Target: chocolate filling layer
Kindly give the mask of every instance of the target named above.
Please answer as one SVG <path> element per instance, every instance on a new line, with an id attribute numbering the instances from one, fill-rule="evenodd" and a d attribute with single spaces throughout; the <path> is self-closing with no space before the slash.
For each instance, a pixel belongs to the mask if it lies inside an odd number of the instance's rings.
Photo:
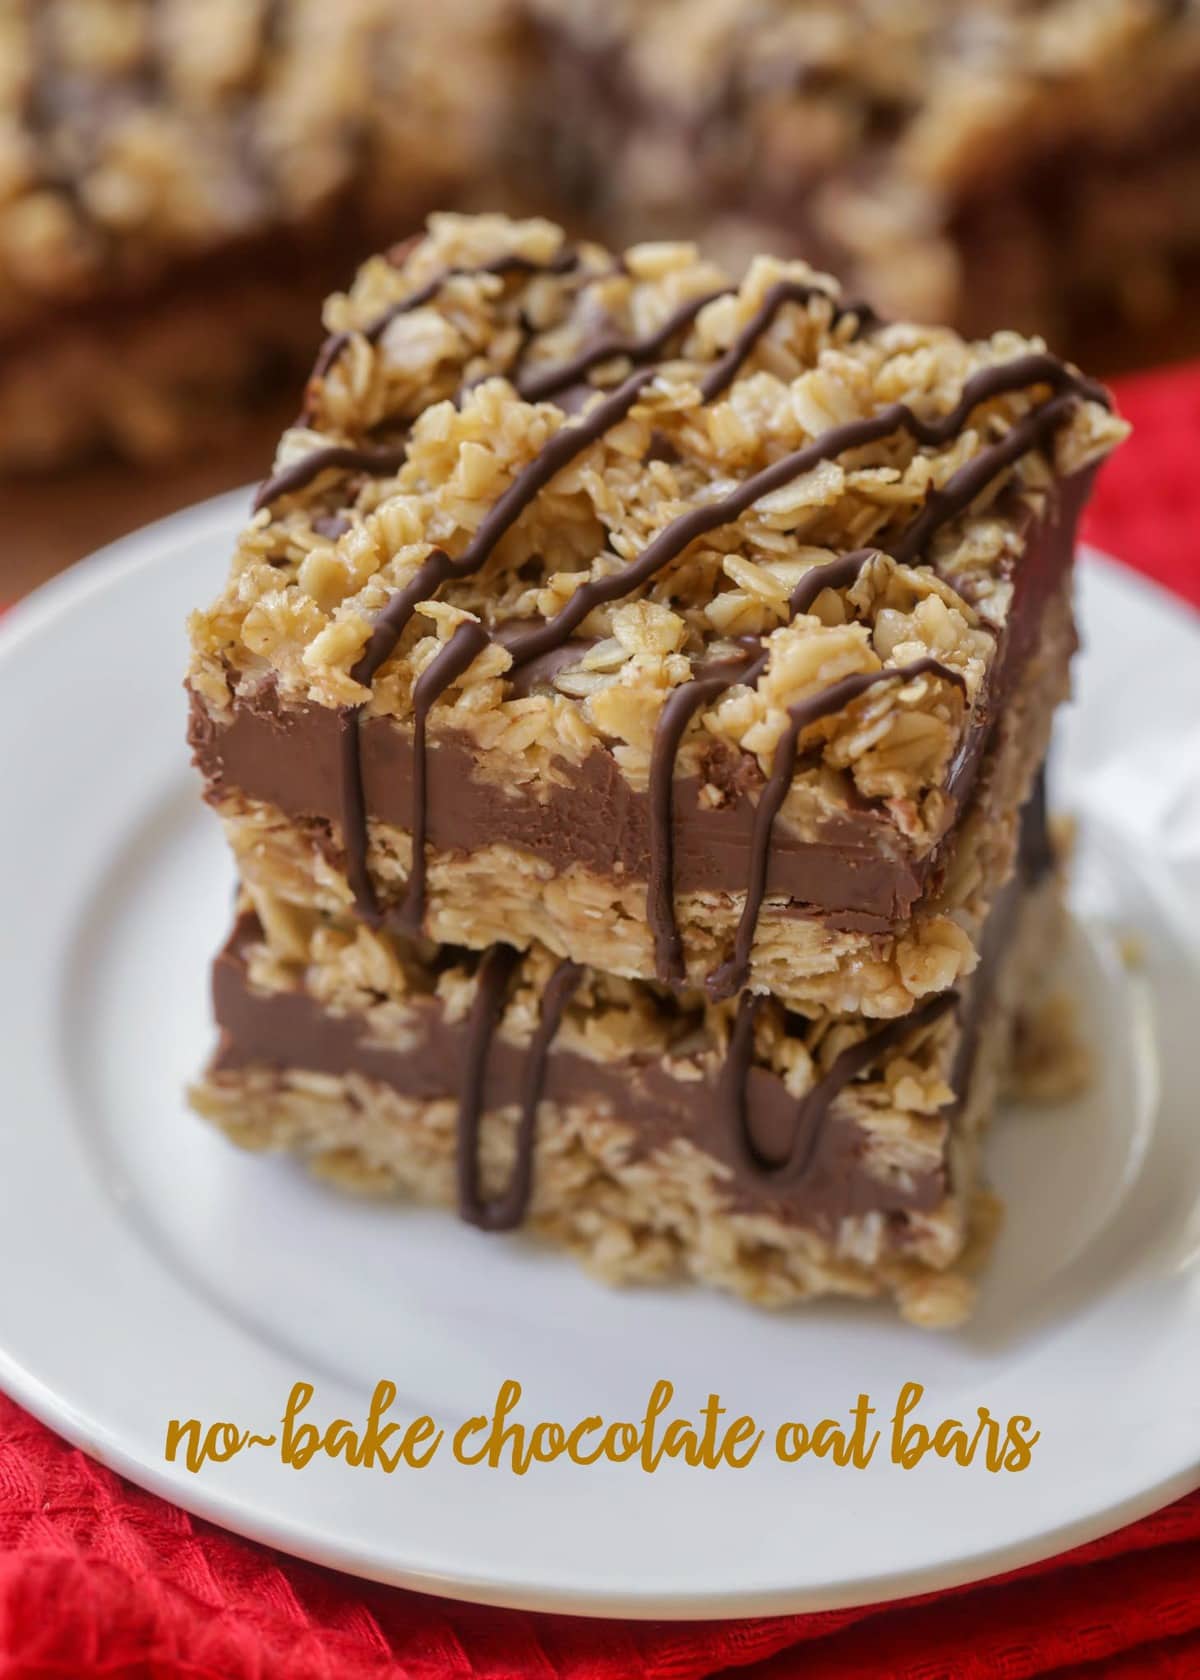
<path id="1" fill-rule="evenodd" d="M 499 842 L 531 854 L 562 874 L 574 865 L 602 877 L 645 882 L 650 868 L 650 803 L 646 793 L 632 789 L 609 750 L 597 748 L 579 765 L 561 764 L 564 782 L 545 790 L 545 797 L 477 775 L 477 750 L 465 734 L 431 732 L 426 755 L 426 838 L 437 852 L 469 852 Z M 237 793 L 275 806 L 294 821 L 313 821 L 338 836 L 341 807 L 340 718 L 335 710 L 314 705 L 283 706 L 269 682 L 252 697 L 238 698 L 229 723 L 215 722 L 197 695 L 192 695 L 191 743 L 211 801 Z M 936 889 L 951 852 L 954 826 L 933 852 L 914 858 L 889 822 L 869 808 L 849 808 L 807 839 L 789 828 L 783 817 L 774 826 L 765 891 L 851 931 L 881 932 L 908 916 L 923 893 Z M 946 783 L 956 815 L 968 801 L 998 715 L 1013 695 L 1038 636 L 1045 605 L 1061 584 L 1071 561 L 1076 521 L 1087 490 L 1088 473 L 1066 481 L 1046 518 L 1031 526 L 1015 572 L 1011 607 L 986 687 Z M 762 777 L 754 760 L 723 757 L 715 750 L 704 777 L 682 777 L 675 782 L 673 847 L 676 890 L 744 892 Z M 381 716 L 361 723 L 364 798 L 369 815 L 405 832 L 412 816 L 412 731 Z M 724 802 L 715 809 L 700 798 L 705 781 L 720 787 Z"/>
<path id="2" fill-rule="evenodd" d="M 478 752 L 467 736 L 445 731 L 430 740 L 426 757 L 427 839 L 437 852 L 467 852 L 502 843 L 535 856 L 563 874 L 574 865 L 600 877 L 646 880 L 649 864 L 648 797 L 632 788 L 609 752 L 596 749 L 580 765 L 560 765 L 569 780 L 548 789 L 546 798 L 476 775 Z M 296 821 L 315 821 L 337 832 L 340 752 L 338 713 L 320 706 L 282 707 L 268 686 L 252 702 L 238 701 L 229 725 L 216 724 L 193 695 L 190 740 L 211 802 L 239 793 L 273 805 Z M 807 842 L 778 825 L 769 871 L 768 891 L 820 908 L 852 906 L 859 912 L 852 925 L 882 932 L 916 900 L 931 866 L 899 855 L 890 831 L 857 813 L 848 813 L 823 839 Z M 676 878 L 682 890 L 744 890 L 756 803 L 744 782 L 759 782 L 756 769 L 742 781 L 727 763 L 713 767 L 728 802 L 715 810 L 701 802 L 698 777 L 676 783 Z M 369 718 L 363 726 L 362 754 L 367 806 L 372 817 L 406 831 L 410 819 L 413 757 L 411 736 L 385 718 Z"/>

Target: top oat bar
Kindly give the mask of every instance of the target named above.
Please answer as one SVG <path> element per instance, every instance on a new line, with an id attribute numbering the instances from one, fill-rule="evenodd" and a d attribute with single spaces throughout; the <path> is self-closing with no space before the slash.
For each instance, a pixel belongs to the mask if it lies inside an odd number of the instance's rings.
<path id="1" fill-rule="evenodd" d="M 1006 333 L 972 345 L 949 331 L 885 322 L 806 265 L 758 258 L 738 283 L 687 245 L 640 245 L 617 258 L 544 222 L 439 216 L 424 237 L 365 264 L 349 294 L 329 300 L 325 339 L 298 424 L 285 435 L 218 602 L 192 619 L 193 745 L 246 877 L 296 900 L 468 946 L 529 942 L 625 976 L 706 985 L 718 997 L 746 984 L 795 1004 L 897 1016 L 970 971 L 986 907 L 1013 864 L 1017 812 L 1039 766 L 1073 642 L 1068 580 L 1075 522 L 1095 465 L 1124 435 L 1103 391 L 1034 343 Z"/>

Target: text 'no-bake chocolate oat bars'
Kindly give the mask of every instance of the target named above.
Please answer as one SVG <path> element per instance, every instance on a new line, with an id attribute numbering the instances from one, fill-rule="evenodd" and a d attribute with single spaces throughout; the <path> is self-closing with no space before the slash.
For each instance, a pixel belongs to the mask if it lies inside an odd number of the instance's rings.
<path id="1" fill-rule="evenodd" d="M 684 244 L 640 245 L 616 258 L 541 221 L 436 216 L 426 235 L 365 264 L 349 294 L 335 297 L 300 421 L 285 435 L 218 602 L 192 619 L 192 746 L 243 881 L 236 927 L 214 971 L 220 1048 L 193 1096 L 239 1142 L 295 1149 L 336 1177 L 451 1204 L 485 1229 L 526 1223 L 568 1245 L 614 1281 L 684 1272 L 772 1305 L 829 1292 L 894 1295 L 908 1318 L 956 1322 L 970 1299 L 964 1272 L 982 1229 L 977 1140 L 1004 1074 L 1019 1008 L 1054 936 L 1057 900 L 1038 789 L 1048 734 L 1074 643 L 1069 581 L 1075 525 L 1095 465 L 1124 434 L 1104 391 L 1033 343 L 1006 333 L 972 345 L 950 331 L 885 322 L 806 265 L 757 258 L 739 283 Z"/>

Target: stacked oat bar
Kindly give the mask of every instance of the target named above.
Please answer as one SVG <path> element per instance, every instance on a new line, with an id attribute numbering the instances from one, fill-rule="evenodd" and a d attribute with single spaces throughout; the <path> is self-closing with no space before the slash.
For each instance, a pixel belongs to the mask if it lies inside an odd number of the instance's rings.
<path id="1" fill-rule="evenodd" d="M 214 970 L 220 1046 L 193 1098 L 240 1143 L 292 1149 L 349 1183 L 406 1190 L 491 1230 L 525 1224 L 571 1247 L 613 1281 L 683 1272 L 772 1305 L 829 1292 L 894 1295 L 906 1316 L 930 1324 L 957 1321 L 970 1299 L 965 1270 L 982 1221 L 977 1142 L 1003 1074 L 1018 1006 L 1054 935 L 1056 901 L 1037 788 L 1052 715 L 1068 686 L 1073 531 L 1095 465 L 1124 433 L 1101 388 L 1015 334 L 968 344 L 951 331 L 887 323 L 804 264 L 757 258 L 738 282 L 683 244 L 645 244 L 615 257 L 544 222 L 441 216 L 422 237 L 365 264 L 348 296 L 335 296 L 299 423 L 285 434 L 219 600 L 192 620 L 192 745 L 243 881 L 236 924 Z"/>

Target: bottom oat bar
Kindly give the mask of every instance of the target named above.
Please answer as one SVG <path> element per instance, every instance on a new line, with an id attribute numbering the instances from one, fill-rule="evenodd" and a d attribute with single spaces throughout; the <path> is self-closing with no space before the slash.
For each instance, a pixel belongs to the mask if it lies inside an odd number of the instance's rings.
<path id="1" fill-rule="evenodd" d="M 970 1272 L 994 1219 L 994 1205 L 979 1184 L 979 1138 L 1007 1071 L 1016 1025 L 1060 928 L 1060 898 L 1035 800 L 1024 823 L 1021 865 L 991 916 L 978 969 L 964 984 L 883 1025 L 850 1015 L 807 1019 L 751 993 L 724 1004 L 575 966 L 538 947 L 523 954 L 501 944 L 483 954 L 403 941 L 262 895 L 245 895 L 233 934 L 214 967 L 214 998 L 221 1042 L 193 1096 L 194 1105 L 245 1147 L 294 1150 L 321 1173 L 355 1189 L 403 1191 L 491 1230 L 523 1225 L 570 1248 L 607 1282 L 649 1281 L 680 1273 L 773 1307 L 826 1294 L 893 1296 L 906 1319 L 933 1327 L 959 1323 L 971 1306 Z"/>

